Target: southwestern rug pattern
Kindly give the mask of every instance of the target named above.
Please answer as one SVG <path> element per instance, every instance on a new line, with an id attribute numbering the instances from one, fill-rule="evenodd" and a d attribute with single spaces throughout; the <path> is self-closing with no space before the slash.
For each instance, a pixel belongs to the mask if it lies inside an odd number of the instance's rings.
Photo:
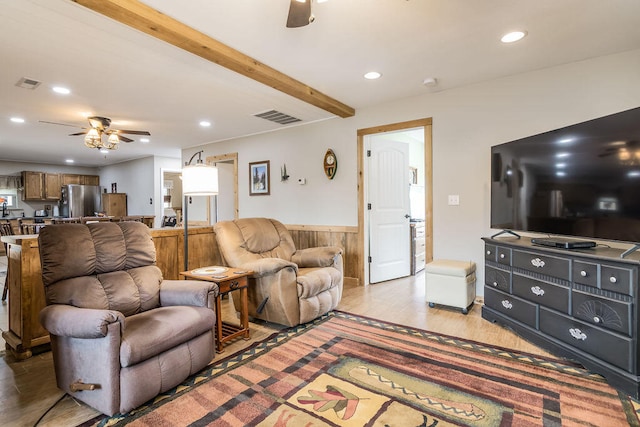
<path id="1" fill-rule="evenodd" d="M 97 426 L 202 426 L 213 425 L 236 426 L 477 426 L 613 426 L 640 425 L 635 402 L 611 388 L 603 379 L 569 362 L 542 358 L 370 319 L 336 311 L 313 322 L 280 332 L 246 350 L 214 363 L 176 389 L 129 413 L 102 419 Z"/>

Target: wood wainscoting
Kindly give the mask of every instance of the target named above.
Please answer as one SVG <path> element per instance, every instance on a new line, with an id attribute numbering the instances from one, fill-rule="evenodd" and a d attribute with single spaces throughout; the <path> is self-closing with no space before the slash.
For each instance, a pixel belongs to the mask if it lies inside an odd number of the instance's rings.
<path id="1" fill-rule="evenodd" d="M 338 246 L 343 248 L 344 282 L 345 285 L 356 286 L 363 284 L 363 279 L 360 275 L 360 266 L 363 262 L 363 254 L 359 251 L 358 236 L 358 227 L 340 226 L 287 225 L 285 225 L 291 234 L 297 249 L 304 249 L 312 247 L 329 246 Z"/>

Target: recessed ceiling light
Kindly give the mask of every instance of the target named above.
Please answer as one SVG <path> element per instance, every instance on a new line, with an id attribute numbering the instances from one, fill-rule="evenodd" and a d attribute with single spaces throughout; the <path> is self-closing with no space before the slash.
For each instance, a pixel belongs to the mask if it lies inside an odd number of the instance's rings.
<path id="1" fill-rule="evenodd" d="M 24 123 L 25 121 L 25 119 L 18 117 L 12 117 L 10 120 L 15 123 Z"/>
<path id="2" fill-rule="evenodd" d="M 501 42 L 506 43 L 512 43 L 520 40 L 526 36 L 528 32 L 524 31 L 514 31 L 505 34 L 500 38 Z"/>
<path id="3" fill-rule="evenodd" d="M 140 142 L 145 143 L 149 143 L 150 141 L 150 139 L 148 138 L 142 138 L 141 137 Z"/>
<path id="4" fill-rule="evenodd" d="M 52 88 L 53 91 L 59 94 L 63 94 L 65 95 L 70 94 L 71 91 L 67 88 L 58 86 L 56 86 Z"/>
<path id="5" fill-rule="evenodd" d="M 66 159 L 65 162 L 68 163 L 74 163 L 74 160 L 72 159 Z"/>
<path id="6" fill-rule="evenodd" d="M 364 76 L 365 79 L 373 80 L 377 79 L 381 77 L 381 73 L 374 71 L 370 71 L 372 72 L 367 72 Z"/>
<path id="7" fill-rule="evenodd" d="M 199 122 L 199 125 L 203 127 L 207 127 L 211 126 L 211 123 L 208 121 L 207 121 L 204 120 Z"/>
<path id="8" fill-rule="evenodd" d="M 105 154 L 109 153 L 109 149 L 103 148 L 102 148 L 98 151 L 101 153 Z"/>

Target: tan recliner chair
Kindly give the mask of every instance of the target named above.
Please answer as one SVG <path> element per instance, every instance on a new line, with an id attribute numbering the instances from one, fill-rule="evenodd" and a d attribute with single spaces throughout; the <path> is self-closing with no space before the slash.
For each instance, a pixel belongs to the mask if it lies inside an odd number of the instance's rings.
<path id="1" fill-rule="evenodd" d="M 293 326 L 310 321 L 336 308 L 341 299 L 343 287 L 343 270 L 342 249 L 335 246 L 311 248 L 297 250 L 290 234 L 283 224 L 273 219 L 263 218 L 246 218 L 219 222 L 214 227 L 217 242 L 222 255 L 227 265 L 237 270 L 250 270 L 255 273 L 249 277 L 249 316 L 282 325 Z M 239 312 L 238 300 L 233 300 Z"/>
<path id="2" fill-rule="evenodd" d="M 163 280 L 161 271 L 155 264 L 156 251 L 148 227 L 140 222 L 102 222 L 87 224 L 53 224 L 43 228 L 38 237 L 47 306 L 40 313 L 41 323 L 50 334 L 57 384 L 63 391 L 108 415 L 127 412 L 159 394 L 172 388 L 203 368 L 213 359 L 216 314 L 214 310 L 218 289 L 216 284 L 202 281 Z"/>

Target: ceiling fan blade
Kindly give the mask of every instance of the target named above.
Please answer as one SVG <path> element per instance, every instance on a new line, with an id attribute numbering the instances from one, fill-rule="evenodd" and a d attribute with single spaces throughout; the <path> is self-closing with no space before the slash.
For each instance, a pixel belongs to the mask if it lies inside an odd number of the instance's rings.
<path id="1" fill-rule="evenodd" d="M 55 122 L 47 121 L 40 120 L 39 122 L 41 123 L 57 125 L 72 127 L 84 129 L 85 128 L 81 126 L 68 124 Z"/>
<path id="2" fill-rule="evenodd" d="M 85 132 L 80 132 L 69 134 L 69 136 L 73 136 L 86 135 L 87 131 L 83 131 Z"/>
<path id="3" fill-rule="evenodd" d="M 118 133 L 118 137 L 121 142 L 129 143 L 134 141 L 135 140 L 126 137 L 119 134 Z"/>
<path id="4" fill-rule="evenodd" d="M 143 135 L 150 136 L 151 134 L 147 131 L 127 130 L 119 130 L 121 129 L 115 130 L 115 129 L 111 131 L 114 132 L 118 134 L 118 135 L 122 134 L 126 134 Z"/>
<path id="5" fill-rule="evenodd" d="M 311 0 L 307 0 L 303 3 L 296 0 L 291 0 L 290 5 L 289 13 L 286 25 L 287 28 L 293 28 L 305 26 L 309 24 L 311 15 Z"/>

